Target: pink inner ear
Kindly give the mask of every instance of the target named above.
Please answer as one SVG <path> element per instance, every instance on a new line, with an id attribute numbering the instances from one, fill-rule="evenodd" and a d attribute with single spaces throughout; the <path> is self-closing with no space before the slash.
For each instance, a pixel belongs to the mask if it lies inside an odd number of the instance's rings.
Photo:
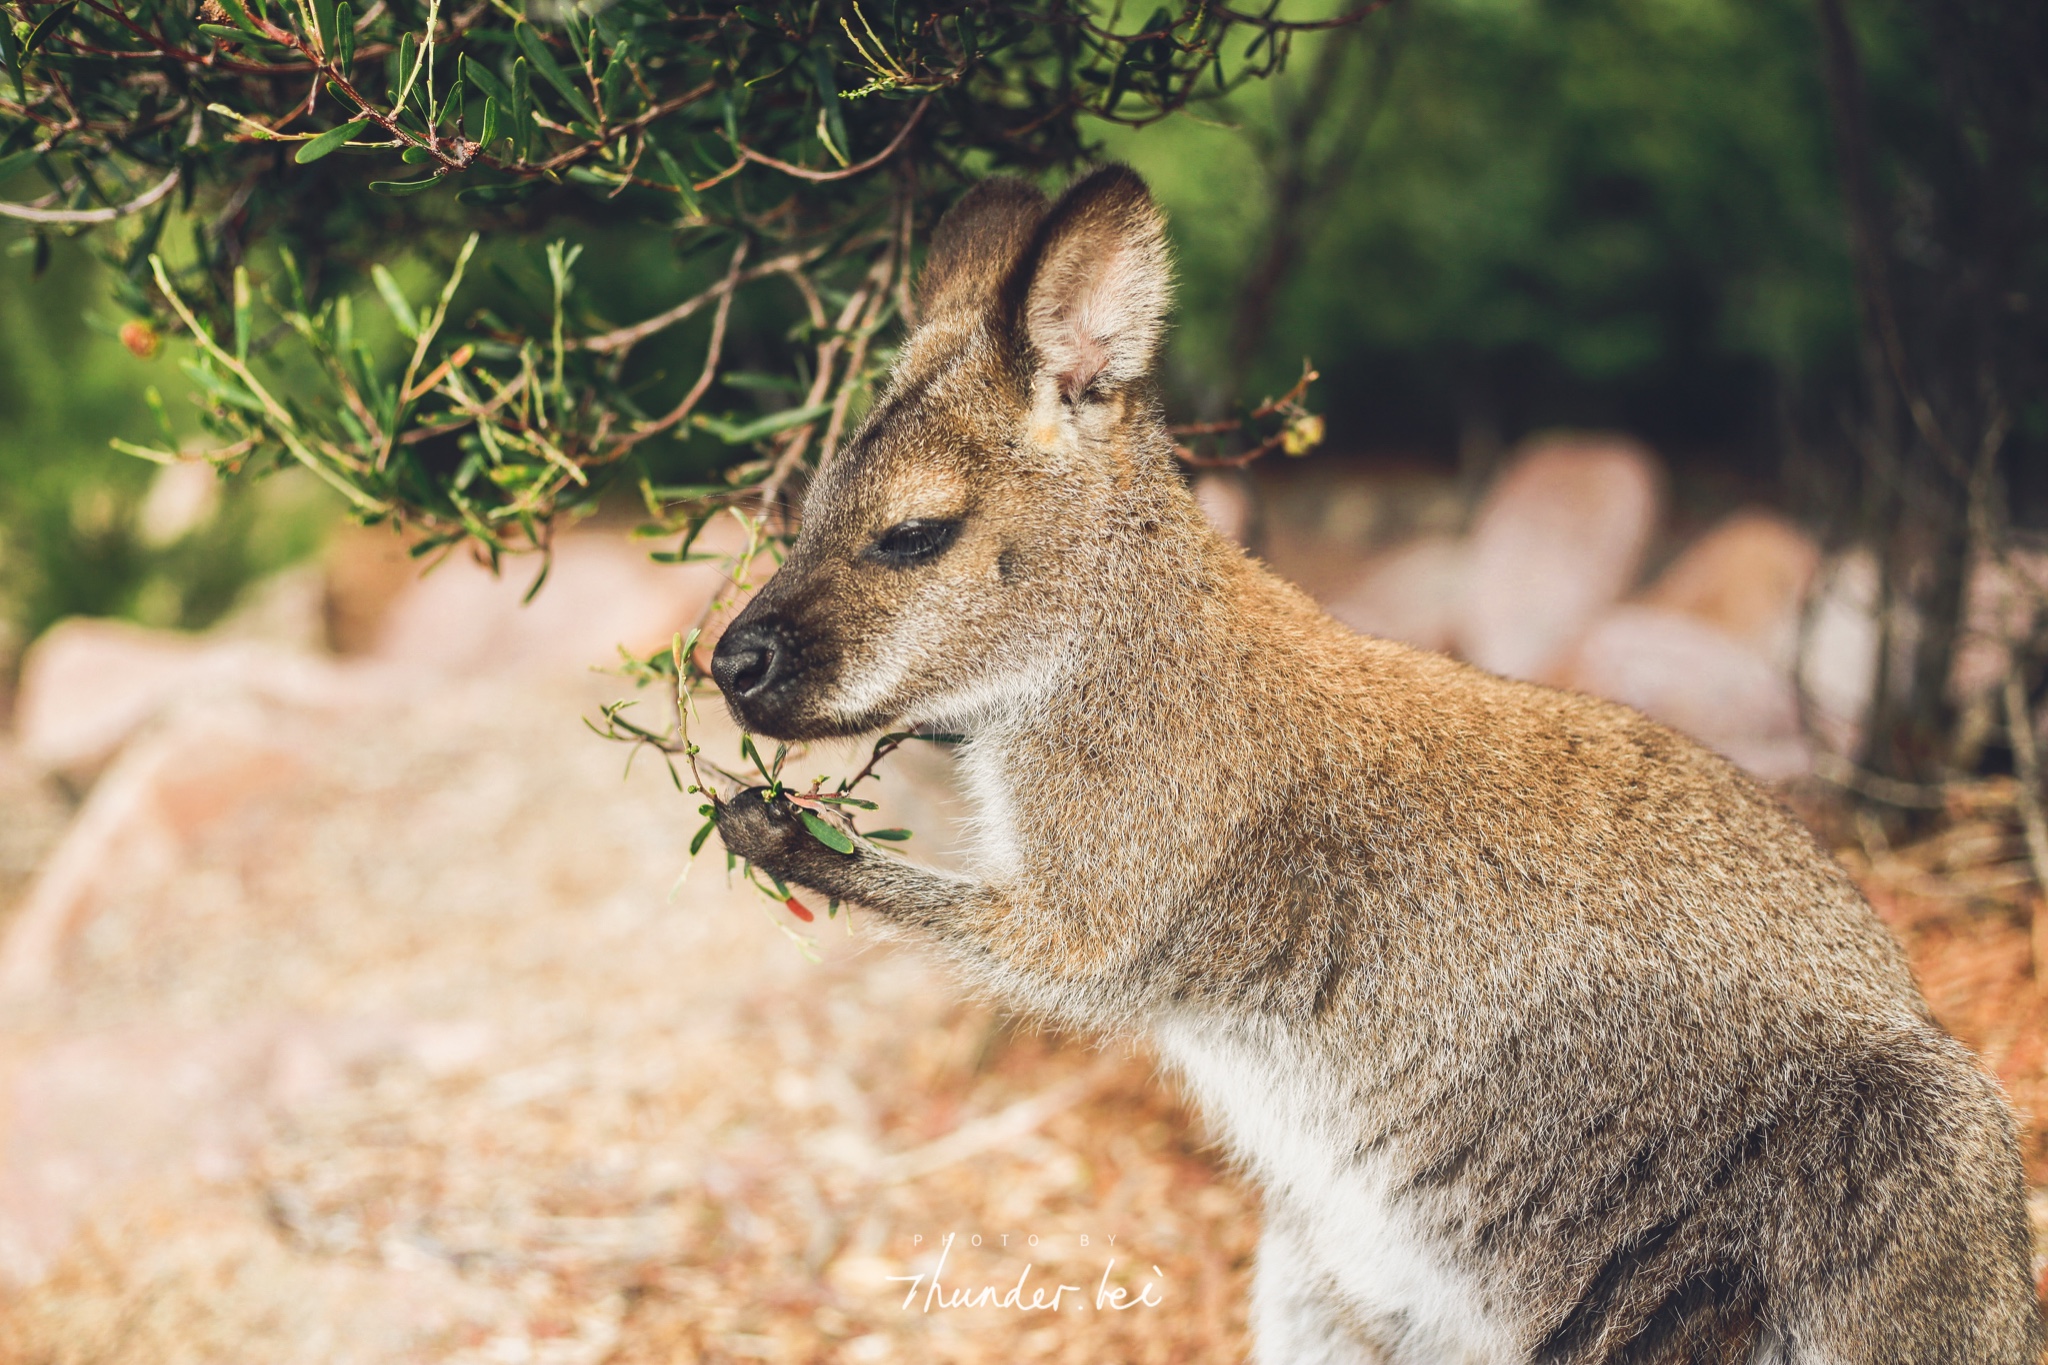
<path id="1" fill-rule="evenodd" d="M 1107 259 L 1084 263 L 1070 283 L 1070 297 L 1057 318 L 1063 344 L 1057 380 L 1063 399 L 1071 403 L 1079 398 L 1110 364 L 1112 358 L 1104 336 L 1106 320 L 1100 316 L 1101 295 L 1117 266 L 1113 252 Z"/>
<path id="2" fill-rule="evenodd" d="M 1069 402 L 1078 399 L 1109 364 L 1109 352 L 1090 332 L 1085 323 L 1086 309 L 1078 306 L 1062 316 L 1061 323 L 1068 333 L 1069 347 L 1065 365 L 1057 377 L 1062 398 Z"/>

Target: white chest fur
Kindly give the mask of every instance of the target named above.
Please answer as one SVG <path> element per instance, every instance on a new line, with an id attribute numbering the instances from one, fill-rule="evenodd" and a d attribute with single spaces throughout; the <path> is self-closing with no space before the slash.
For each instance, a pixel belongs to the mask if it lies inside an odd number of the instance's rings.
<path id="1" fill-rule="evenodd" d="M 972 812 L 966 823 L 967 848 L 978 870 L 986 877 L 998 879 L 1013 875 L 1023 862 L 1011 789 L 1015 780 L 1008 763 L 1003 736 L 997 735 L 973 738 L 961 752 L 957 771 L 962 792 L 967 796 Z"/>
<path id="2" fill-rule="evenodd" d="M 1303 1284 L 1326 1284 L 1355 1322 L 1399 1324 L 1399 1360 L 1510 1361 L 1520 1356 L 1512 1328 L 1489 1311 L 1475 1283 L 1443 1257 L 1390 1195 L 1391 1173 L 1386 1161 L 1359 1160 L 1344 1133 L 1339 1086 L 1278 1032 L 1237 1024 L 1226 1027 L 1177 1018 L 1154 1029 L 1164 1057 L 1184 1076 L 1205 1114 L 1266 1193 L 1269 1230 L 1285 1221 L 1287 1236 L 1270 1236 L 1261 1251 L 1261 1296 L 1272 1293 L 1267 1276 L 1296 1277 Z"/>

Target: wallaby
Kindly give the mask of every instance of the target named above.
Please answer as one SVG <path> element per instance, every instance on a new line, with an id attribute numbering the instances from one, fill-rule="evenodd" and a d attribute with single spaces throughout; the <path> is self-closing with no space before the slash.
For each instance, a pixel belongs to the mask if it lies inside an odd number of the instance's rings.
<path id="1" fill-rule="evenodd" d="M 853 903 L 935 945 L 983 986 L 1070 1024 L 1150 1037 L 1264 1193 L 1251 1317 L 1259 1362 L 2036 1363 L 2041 1339 L 2013 1117 L 1996 1083 L 1931 1018 L 1897 946 L 1846 875 L 1786 811 L 1727 762 L 1633 711 L 1350 632 L 1205 525 L 1179 471 L 1151 374 L 1171 296 L 1163 218 L 1137 174 L 1113 165 L 1083 177 L 1054 202 L 1014 178 L 983 181 L 939 223 L 919 285 L 923 314 L 856 439 L 815 478 L 790 555 L 716 645 L 712 673 L 741 724 L 762 735 L 805 742 L 924 720 L 965 734 L 958 767 L 978 810 L 975 877 L 925 870 L 868 846 L 835 853 L 758 787 L 724 802 L 718 824 L 727 848 L 783 879 Z"/>

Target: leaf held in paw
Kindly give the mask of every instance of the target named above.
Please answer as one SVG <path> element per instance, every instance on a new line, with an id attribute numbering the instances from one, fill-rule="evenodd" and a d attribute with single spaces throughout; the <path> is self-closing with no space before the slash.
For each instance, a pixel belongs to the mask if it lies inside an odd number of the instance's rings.
<path id="1" fill-rule="evenodd" d="M 852 854 L 855 847 L 850 837 L 841 830 L 823 818 L 807 810 L 799 809 L 798 813 L 805 826 L 817 840 L 840 854 Z"/>

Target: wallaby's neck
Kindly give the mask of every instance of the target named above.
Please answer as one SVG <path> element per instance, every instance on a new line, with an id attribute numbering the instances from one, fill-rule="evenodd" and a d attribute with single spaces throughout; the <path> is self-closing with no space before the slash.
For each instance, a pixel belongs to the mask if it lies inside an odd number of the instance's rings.
<path id="1" fill-rule="evenodd" d="M 1100 753 L 1115 747 L 1156 746 L 1161 739 L 1212 729 L 1226 716 L 1235 682 L 1264 648 L 1267 634 L 1318 614 L 1311 604 L 1211 528 L 1176 471 L 1140 465 L 1138 474 L 1119 495 L 1117 513 L 1093 549 L 1070 635 L 1056 656 L 1027 666 L 1015 700 L 969 722 L 969 732 L 1000 743 L 1064 750 L 1077 741 Z"/>

